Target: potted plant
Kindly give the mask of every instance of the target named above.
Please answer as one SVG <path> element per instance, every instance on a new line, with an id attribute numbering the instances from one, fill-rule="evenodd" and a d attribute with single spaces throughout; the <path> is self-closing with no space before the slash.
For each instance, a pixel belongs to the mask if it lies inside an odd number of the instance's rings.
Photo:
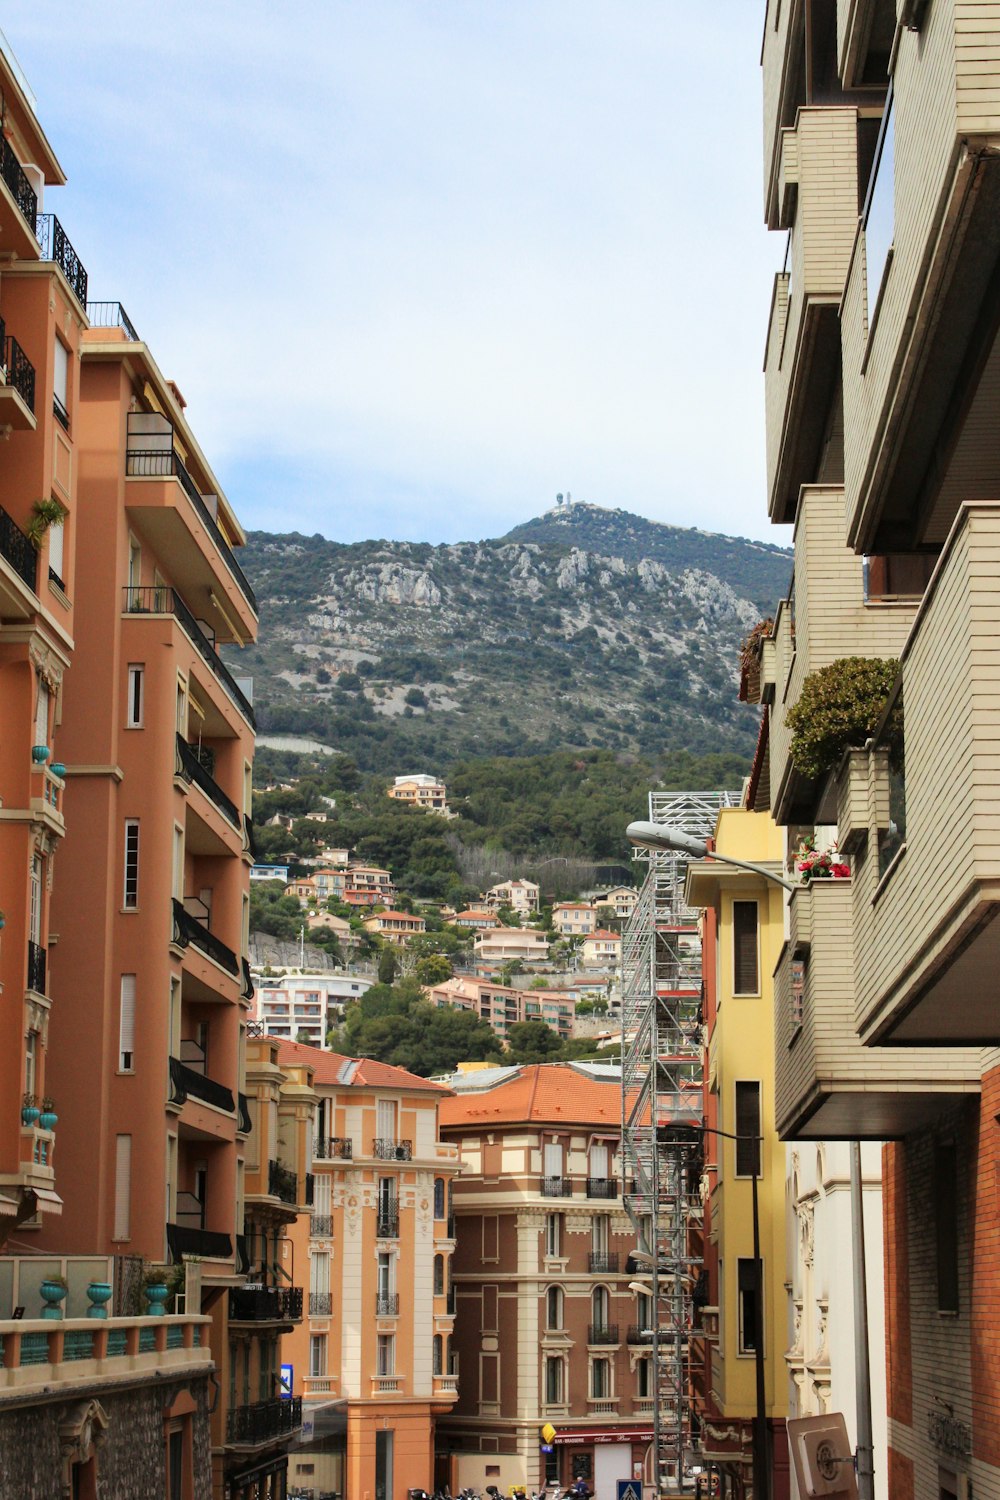
<path id="1" fill-rule="evenodd" d="M 41 1112 L 36 1103 L 36 1097 L 32 1092 L 27 1092 L 23 1095 L 21 1116 L 23 1125 L 32 1126 L 38 1121 Z"/>
<path id="2" fill-rule="evenodd" d="M 41 1313 L 41 1318 L 56 1319 L 63 1317 L 62 1303 L 68 1294 L 68 1283 L 65 1277 L 60 1274 L 51 1274 L 44 1277 L 40 1286 L 40 1292 L 44 1303 Z"/>
<path id="3" fill-rule="evenodd" d="M 168 1280 L 169 1273 L 162 1267 L 149 1267 L 143 1275 L 143 1289 L 147 1304 L 146 1312 L 148 1316 L 163 1317 L 166 1313 L 166 1302 L 170 1292 Z"/>
<path id="4" fill-rule="evenodd" d="M 86 1317 L 94 1319 L 106 1319 L 108 1315 L 106 1304 L 110 1301 L 113 1289 L 111 1283 L 93 1280 L 88 1285 L 86 1290 L 90 1305 L 87 1310 Z"/>
<path id="5" fill-rule="evenodd" d="M 67 508 L 55 497 L 36 500 L 31 507 L 31 518 L 26 528 L 26 533 L 33 546 L 39 551 L 44 534 L 53 525 L 60 525 L 65 521 L 69 513 Z"/>
<path id="6" fill-rule="evenodd" d="M 58 762 L 53 762 L 49 768 L 52 774 L 60 779 L 64 779 L 66 770 L 65 764 Z"/>
<path id="7" fill-rule="evenodd" d="M 817 850 L 814 836 L 809 836 L 801 841 L 795 855 L 795 864 L 804 884 L 819 879 L 838 879 L 850 877 L 850 865 L 841 860 L 839 849 L 835 843 L 822 851 Z"/>
<path id="8" fill-rule="evenodd" d="M 32 760 L 34 764 L 39 766 L 44 765 L 50 754 L 50 748 L 46 745 L 34 745 L 31 752 Z"/>
<path id="9" fill-rule="evenodd" d="M 58 1121 L 58 1117 L 55 1111 L 54 1101 L 51 1097 L 47 1096 L 42 1099 L 39 1123 L 41 1128 L 50 1131 L 54 1129 Z"/>
<path id="10" fill-rule="evenodd" d="M 800 775 L 816 780 L 837 765 L 846 749 L 863 747 L 880 726 L 899 668 L 898 660 L 850 657 L 839 659 L 807 676 L 797 700 L 787 713 L 787 725 L 791 730 L 790 759 Z M 901 750 L 902 730 L 901 716 L 898 712 L 891 716 L 884 730 L 884 742 L 894 754 Z"/>

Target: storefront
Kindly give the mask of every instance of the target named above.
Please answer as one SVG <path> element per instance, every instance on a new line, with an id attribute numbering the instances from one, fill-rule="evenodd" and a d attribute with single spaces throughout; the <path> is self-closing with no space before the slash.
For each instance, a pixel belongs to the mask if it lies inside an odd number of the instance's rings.
<path id="1" fill-rule="evenodd" d="M 618 1426 L 596 1429 L 572 1428 L 557 1429 L 546 1464 L 546 1481 L 566 1488 L 577 1479 L 583 1479 L 593 1491 L 596 1500 L 616 1500 L 618 1480 L 641 1480 L 647 1451 L 653 1437 L 652 1428 Z"/>

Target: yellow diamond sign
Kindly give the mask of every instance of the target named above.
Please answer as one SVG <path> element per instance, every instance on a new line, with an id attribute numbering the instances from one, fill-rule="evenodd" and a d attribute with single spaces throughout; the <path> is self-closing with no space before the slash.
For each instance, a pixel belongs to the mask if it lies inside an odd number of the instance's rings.
<path id="1" fill-rule="evenodd" d="M 541 1429 L 541 1435 L 545 1443 L 552 1444 L 556 1435 L 556 1429 L 550 1423 L 546 1423 Z"/>

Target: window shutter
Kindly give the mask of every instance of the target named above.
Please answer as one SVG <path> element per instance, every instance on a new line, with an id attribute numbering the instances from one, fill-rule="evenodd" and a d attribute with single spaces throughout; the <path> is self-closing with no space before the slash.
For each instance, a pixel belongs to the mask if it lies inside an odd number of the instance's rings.
<path id="1" fill-rule="evenodd" d="M 114 1240 L 126 1240 L 130 1238 L 130 1216 L 132 1135 L 117 1135 L 116 1140 L 114 1236 Z"/>
<path id="2" fill-rule="evenodd" d="M 738 1081 L 735 1086 L 736 1122 L 736 1135 L 744 1138 L 736 1142 L 736 1175 L 741 1176 L 760 1175 L 760 1083 L 755 1081 Z"/>
<path id="3" fill-rule="evenodd" d="M 119 1070 L 129 1072 L 134 1069 L 136 974 L 122 974 L 121 979 L 120 1012 L 120 1037 Z"/>
<path id="4" fill-rule="evenodd" d="M 734 991 L 735 995 L 754 995 L 759 993 L 758 962 L 758 907 L 756 902 L 744 901 L 733 901 Z"/>

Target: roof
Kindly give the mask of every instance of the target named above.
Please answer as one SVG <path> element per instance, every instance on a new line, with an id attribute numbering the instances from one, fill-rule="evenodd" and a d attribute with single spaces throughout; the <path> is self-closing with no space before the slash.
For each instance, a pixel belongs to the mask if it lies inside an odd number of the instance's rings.
<path id="1" fill-rule="evenodd" d="M 576 910 L 592 912 L 593 908 L 591 904 L 586 902 L 562 902 L 553 905 L 553 911 L 560 910 Z"/>
<path id="2" fill-rule="evenodd" d="M 477 1087 L 468 1094 L 455 1094 L 442 1102 L 439 1119 L 442 1127 L 497 1123 L 562 1122 L 619 1128 L 621 1121 L 621 1086 L 619 1078 L 599 1080 L 569 1063 L 524 1065 L 513 1077 L 503 1078 L 492 1087 Z"/>
<path id="3" fill-rule="evenodd" d="M 305 1044 L 277 1038 L 270 1039 L 277 1043 L 279 1063 L 305 1066 L 313 1069 L 314 1083 L 341 1086 L 394 1089 L 403 1091 L 426 1090 L 445 1095 L 449 1094 L 449 1087 L 418 1076 L 398 1067 L 367 1058 L 354 1058 Z"/>
<path id="4" fill-rule="evenodd" d="M 615 932 L 598 929 L 587 935 L 585 941 L 602 940 L 608 940 L 621 941 L 621 935 Z"/>
<path id="5" fill-rule="evenodd" d="M 387 919 L 403 920 L 423 923 L 425 919 L 415 914 L 386 909 L 366 919 L 366 922 L 377 921 Z"/>

